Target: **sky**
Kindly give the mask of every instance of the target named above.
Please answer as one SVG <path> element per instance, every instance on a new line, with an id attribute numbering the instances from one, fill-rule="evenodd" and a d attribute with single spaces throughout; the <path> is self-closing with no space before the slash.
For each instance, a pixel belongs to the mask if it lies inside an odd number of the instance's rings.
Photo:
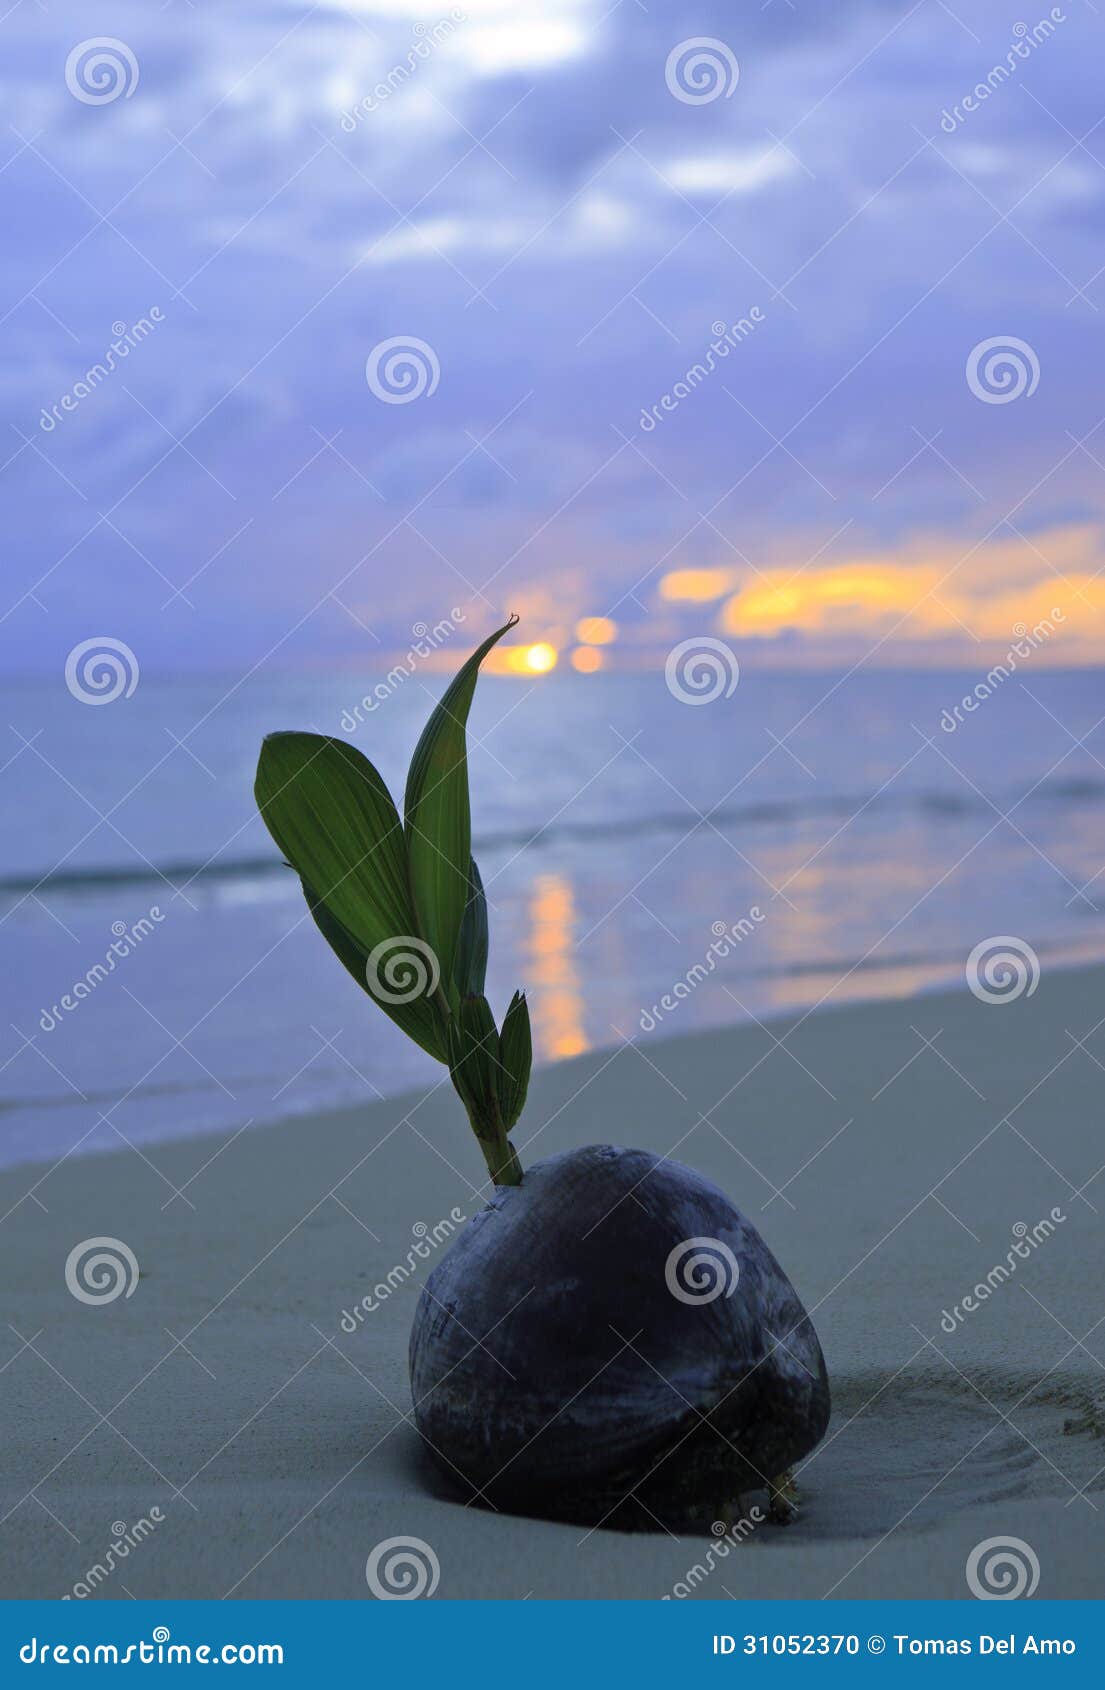
<path id="1" fill-rule="evenodd" d="M 322 0 L 113 0 L 110 5 L 0 0 L 0 169 L 4 552 L 0 657 L 9 671 L 58 671 L 78 641 L 108 636 L 140 653 L 145 672 L 344 662 L 407 649 L 416 630 L 460 610 L 473 632 L 520 613 L 519 638 L 599 667 L 660 665 L 676 641 L 705 634 L 783 665 L 972 665 L 1059 609 L 1042 662 L 1089 663 L 1105 658 L 1105 579 L 1100 541 L 1105 474 L 1105 409 L 1095 352 L 1105 317 L 1105 119 L 1099 86 L 1105 16 L 1087 0 L 1018 10 L 994 0 L 771 0 L 762 7 L 599 0 Z"/>

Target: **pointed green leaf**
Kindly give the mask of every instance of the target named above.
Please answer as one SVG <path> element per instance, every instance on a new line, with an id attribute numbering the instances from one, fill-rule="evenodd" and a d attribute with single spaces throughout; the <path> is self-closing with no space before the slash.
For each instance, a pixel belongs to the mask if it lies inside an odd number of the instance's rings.
<path id="1" fill-rule="evenodd" d="M 486 1122 L 495 1119 L 498 1093 L 497 1082 L 499 1051 L 499 1035 L 487 1000 L 482 994 L 463 998 L 457 1015 L 449 1019 L 450 1066 L 454 1081 L 463 1098 L 475 1106 L 477 1114 Z"/>
<path id="2" fill-rule="evenodd" d="M 453 1084 L 470 1115 L 473 1119 L 479 1108 L 480 1100 L 474 1088 L 474 1082 L 466 1067 L 467 1043 L 463 1035 L 458 1017 L 450 1015 L 446 1022 L 446 1039 L 448 1051 L 448 1063 Z"/>
<path id="3" fill-rule="evenodd" d="M 487 653 L 518 620 L 514 616 L 475 651 L 454 678 L 428 722 L 412 757 L 405 793 L 405 826 L 411 891 L 419 930 L 440 959 L 443 979 L 453 982 L 458 938 L 468 900 L 471 853 L 471 826 L 467 771 L 465 727 L 481 662 Z"/>
<path id="4" fill-rule="evenodd" d="M 305 882 L 301 882 L 308 907 L 317 927 L 360 987 L 416 1042 L 437 1060 L 447 1061 L 440 1019 L 431 1005 L 429 1017 L 425 1012 L 426 998 L 421 996 L 406 1003 L 395 1004 L 377 994 L 371 983 L 374 979 L 405 996 L 410 987 L 418 984 L 426 960 L 423 953 L 409 949 L 414 940 L 406 939 L 397 945 L 388 945 L 381 957 L 374 958 L 354 939 Z"/>
<path id="5" fill-rule="evenodd" d="M 457 990 L 462 998 L 472 995 L 482 995 L 484 991 L 489 943 L 488 924 L 486 900 L 480 875 L 475 860 L 471 858 L 470 865 L 468 898 L 461 924 L 454 967 L 454 978 Z"/>
<path id="6" fill-rule="evenodd" d="M 499 1068 L 497 1078 L 501 1111 L 504 1128 L 509 1132 L 519 1117 L 525 1104 L 532 1062 L 532 1039 L 527 1002 L 524 993 L 515 992 L 504 1019 L 499 1045 Z"/>
<path id="7" fill-rule="evenodd" d="M 292 732 L 269 735 L 263 743 L 254 790 L 263 819 L 279 849 L 300 876 L 314 920 L 340 959 L 375 1001 L 411 1037 L 438 1060 L 447 1061 L 445 1041 L 433 995 L 441 965 L 419 933 L 410 897 L 402 825 L 385 783 L 367 758 L 343 741 L 309 733 Z"/>
<path id="8" fill-rule="evenodd" d="M 301 881 L 301 886 L 311 915 L 317 927 L 353 978 L 367 991 L 367 951 L 355 940 L 332 914 L 306 881 Z"/>

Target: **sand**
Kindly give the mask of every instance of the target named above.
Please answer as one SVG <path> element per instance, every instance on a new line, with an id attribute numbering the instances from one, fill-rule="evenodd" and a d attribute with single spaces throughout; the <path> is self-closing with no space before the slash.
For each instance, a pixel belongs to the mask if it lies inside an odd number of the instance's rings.
<path id="1" fill-rule="evenodd" d="M 835 1407 L 829 1435 L 801 1473 L 802 1515 L 788 1528 L 765 1526 L 723 1556 L 704 1538 L 619 1534 L 510 1518 L 464 1505 L 426 1462 L 410 1422 L 406 1340 L 426 1261 L 347 1331 L 341 1319 L 410 1251 L 416 1231 L 480 1206 L 482 1163 L 450 1088 L 245 1132 L 7 1172 L 0 1179 L 6 1322 L 0 1352 L 2 1568 L 5 1597 L 60 1597 L 79 1588 L 113 1543 L 129 1552 L 91 1586 L 100 1598 L 366 1598 L 365 1558 L 382 1539 L 414 1535 L 437 1557 L 439 1598 L 514 1598 L 969 1597 L 964 1564 L 981 1539 L 1015 1536 L 1039 1561 L 1038 1597 L 1099 1596 L 1105 1478 L 1102 1202 L 1105 970 L 1046 973 L 1031 999 L 984 1005 L 965 990 L 684 1037 L 625 1044 L 538 1072 L 517 1137 L 524 1161 L 588 1142 L 633 1143 L 693 1165 L 724 1186 L 765 1235 L 814 1317 L 831 1372 Z M 124 1240 L 141 1268 L 133 1294 L 92 1306 L 66 1289 L 66 1260 L 73 1246 L 94 1236 Z M 969 1313 L 962 1300 L 1021 1239 L 1028 1256 Z"/>

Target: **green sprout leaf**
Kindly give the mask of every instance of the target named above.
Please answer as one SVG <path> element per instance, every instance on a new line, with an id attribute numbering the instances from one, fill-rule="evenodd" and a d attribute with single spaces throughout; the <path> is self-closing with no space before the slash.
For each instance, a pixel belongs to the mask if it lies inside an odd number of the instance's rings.
<path id="1" fill-rule="evenodd" d="M 457 991 L 462 999 L 467 996 L 482 995 L 484 991 L 489 944 L 487 908 L 482 882 L 475 860 L 470 859 L 469 892 L 458 939 L 454 968 L 454 978 Z"/>
<path id="2" fill-rule="evenodd" d="M 499 1043 L 498 1089 L 500 1110 L 505 1131 L 509 1131 L 521 1114 L 526 1098 L 532 1061 L 532 1040 L 528 1008 L 525 995 L 516 991 L 505 1015 Z"/>
<path id="3" fill-rule="evenodd" d="M 274 842 L 301 878 L 312 917 L 342 962 L 379 1006 L 428 1053 L 445 1063 L 449 1052 L 435 995 L 441 971 L 438 958 L 419 932 L 410 895 L 402 823 L 385 783 L 368 759 L 346 742 L 311 733 L 287 732 L 268 735 L 263 744 L 254 787 L 259 808 Z"/>
<path id="4" fill-rule="evenodd" d="M 343 740 L 301 731 L 270 734 L 263 742 L 255 784 L 256 799 L 267 828 L 284 858 L 299 875 L 311 917 L 348 972 L 389 1017 L 429 1054 L 447 1064 L 496 1185 L 519 1185 L 523 1170 L 507 1135 L 524 1105 L 533 1056 L 526 998 L 515 992 L 500 1035 L 484 992 L 488 955 L 488 904 L 472 854 L 465 728 L 481 663 L 493 645 L 518 622 L 513 616 L 473 653 L 450 684 L 418 742 L 408 773 L 403 821 L 380 775 L 369 760 Z"/>
<path id="5" fill-rule="evenodd" d="M 490 649 L 518 620 L 514 617 L 484 641 L 460 669 L 432 714 L 413 755 L 407 779 L 404 807 L 410 886 L 419 930 L 439 959 L 451 1006 L 455 1009 L 460 996 L 455 984 L 458 941 L 470 894 L 471 850 L 471 825 L 466 752 L 466 724 L 481 663 Z"/>
<path id="6" fill-rule="evenodd" d="M 497 1113 L 497 1075 L 499 1051 L 499 1036 L 491 1010 L 486 998 L 481 994 L 464 998 L 459 1004 L 459 1014 L 450 1019 L 450 1063 L 452 1076 L 459 1092 L 473 1116 L 494 1131 L 497 1126 L 494 1118 Z"/>

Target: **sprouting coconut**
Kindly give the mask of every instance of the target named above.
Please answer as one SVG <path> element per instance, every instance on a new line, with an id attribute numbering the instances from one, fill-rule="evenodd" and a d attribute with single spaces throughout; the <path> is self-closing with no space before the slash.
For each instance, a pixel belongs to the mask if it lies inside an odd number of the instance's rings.
<path id="1" fill-rule="evenodd" d="M 497 1189 L 431 1273 L 417 1306 L 409 1348 L 415 1420 L 432 1454 L 471 1499 L 502 1510 L 640 1530 L 729 1518 L 744 1493 L 766 1489 L 773 1518 L 787 1520 L 796 1507 L 789 1469 L 819 1443 L 829 1418 L 829 1386 L 817 1335 L 793 1288 L 757 1232 L 718 1188 L 688 1168 L 642 1151 L 599 1145 L 546 1159 L 524 1173 L 510 1138 L 526 1099 L 533 1050 L 525 995 L 515 991 L 499 1029 L 484 992 L 488 947 L 487 907 L 472 848 L 465 728 L 481 662 L 517 619 L 512 617 L 471 655 L 447 689 L 418 742 L 408 773 L 403 819 L 369 759 L 343 741 L 311 733 L 277 732 L 263 742 L 255 789 L 262 816 L 284 857 L 300 876 L 310 915 L 360 987 L 430 1055 L 447 1065 Z"/>

